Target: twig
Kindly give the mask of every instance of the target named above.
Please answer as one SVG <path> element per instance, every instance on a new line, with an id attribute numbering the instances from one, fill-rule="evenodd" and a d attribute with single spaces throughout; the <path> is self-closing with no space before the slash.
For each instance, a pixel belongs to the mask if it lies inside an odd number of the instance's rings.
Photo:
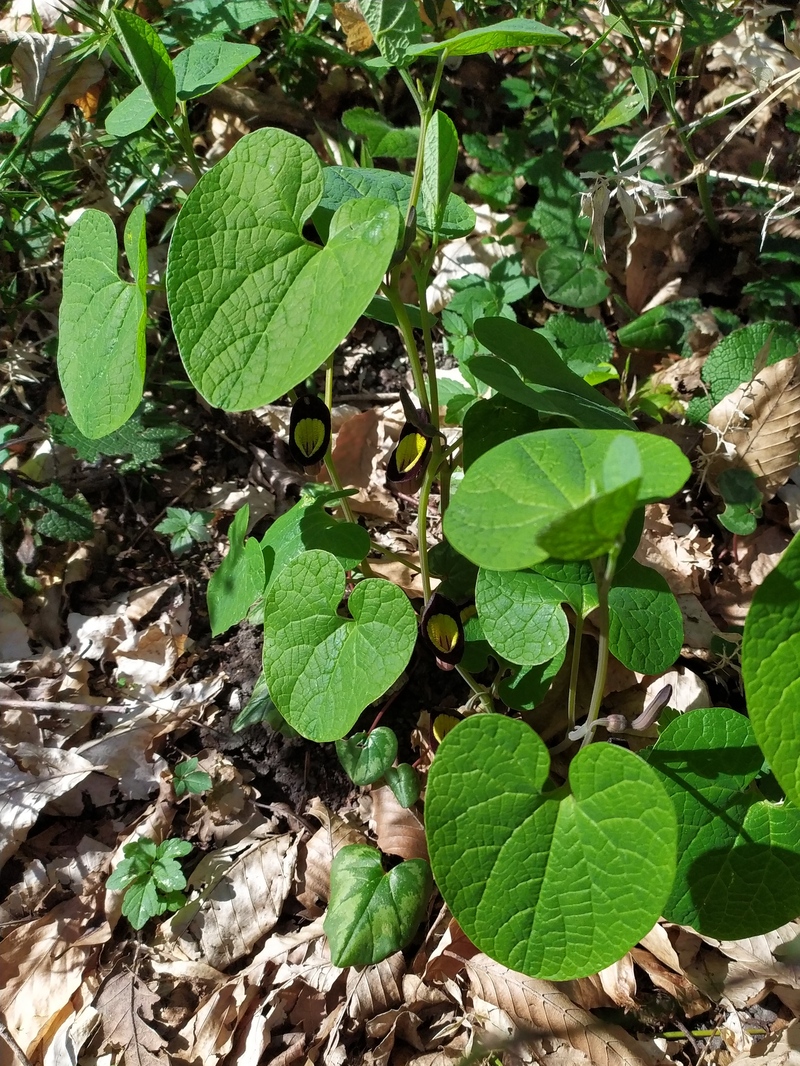
<path id="1" fill-rule="evenodd" d="M 357 405 L 383 404 L 388 405 L 398 402 L 400 399 L 400 392 L 362 392 L 360 393 L 347 393 L 334 397 L 334 405 L 346 403 Z"/>
<path id="2" fill-rule="evenodd" d="M 121 705 L 111 704 L 99 705 L 63 702 L 59 701 L 17 699 L 0 697 L 0 709 L 20 709 L 38 712 L 57 712 L 76 713 L 81 712 L 108 713 L 128 711 L 132 709 L 130 705 Z"/>
<path id="3" fill-rule="evenodd" d="M 32 1066 L 31 1062 L 9 1030 L 4 1021 L 0 1017 L 0 1035 L 5 1041 L 19 1060 L 20 1066 Z"/>

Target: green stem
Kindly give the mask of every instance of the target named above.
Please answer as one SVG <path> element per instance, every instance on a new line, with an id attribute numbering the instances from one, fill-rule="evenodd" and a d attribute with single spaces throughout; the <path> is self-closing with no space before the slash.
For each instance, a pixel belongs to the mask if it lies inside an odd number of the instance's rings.
<path id="1" fill-rule="evenodd" d="M 455 669 L 462 678 L 468 685 L 475 696 L 477 696 L 486 712 L 493 713 L 495 709 L 491 693 L 486 689 L 477 683 L 470 672 L 456 664 Z"/>
<path id="2" fill-rule="evenodd" d="M 431 453 L 425 473 L 419 495 L 418 520 L 418 547 L 420 559 L 420 572 L 422 580 L 424 596 L 426 603 L 431 597 L 431 585 L 428 553 L 427 530 L 427 518 L 430 493 L 441 459 L 441 445 L 438 436 L 433 438 Z"/>
<path id="3" fill-rule="evenodd" d="M 172 130 L 184 151 L 190 166 L 195 176 L 199 181 L 203 173 L 196 155 L 192 141 L 191 132 L 189 128 L 186 110 L 186 105 L 184 101 L 179 102 L 179 116 L 168 121 L 168 125 Z"/>
<path id="4" fill-rule="evenodd" d="M 324 459 L 324 463 L 333 487 L 338 491 L 345 491 L 337 470 L 332 455 L 332 441 L 330 441 Z M 332 412 L 333 394 L 333 376 L 334 354 L 332 353 L 328 358 L 326 362 L 325 391 L 325 402 L 328 410 Z M 347 522 L 355 524 L 356 520 L 350 507 L 347 497 L 342 496 L 337 504 L 340 508 Z"/>
<path id="5" fill-rule="evenodd" d="M 438 431 L 440 427 L 438 384 L 430 323 L 430 317 L 427 310 L 426 297 L 426 282 L 430 267 L 427 263 L 414 270 L 421 318 L 428 386 L 430 398 L 430 411 L 432 426 Z"/>
<path id="6" fill-rule="evenodd" d="M 389 560 L 397 562 L 405 566 L 416 573 L 420 573 L 420 567 L 415 563 L 408 559 L 371 540 L 371 549 Z"/>
<path id="7" fill-rule="evenodd" d="M 578 679 L 580 662 L 580 656 L 584 622 L 583 617 L 579 615 L 576 619 L 575 624 L 570 673 L 567 713 L 568 719 L 568 733 L 576 726 L 576 710 Z"/>
<path id="8" fill-rule="evenodd" d="M 433 415 L 425 383 L 425 379 L 411 323 L 404 304 L 398 290 L 396 278 L 392 277 L 389 284 L 383 286 L 383 292 L 389 300 L 397 318 L 399 327 L 407 352 L 416 390 L 420 404 L 432 421 Z"/>
<path id="9" fill-rule="evenodd" d="M 618 544 L 606 557 L 605 567 L 596 560 L 592 560 L 598 595 L 598 625 L 599 633 L 596 674 L 588 714 L 583 727 L 585 731 L 581 744 L 581 748 L 591 742 L 595 723 L 598 717 L 604 693 L 608 669 L 609 651 L 609 621 L 608 596 L 613 579 L 620 548 Z"/>

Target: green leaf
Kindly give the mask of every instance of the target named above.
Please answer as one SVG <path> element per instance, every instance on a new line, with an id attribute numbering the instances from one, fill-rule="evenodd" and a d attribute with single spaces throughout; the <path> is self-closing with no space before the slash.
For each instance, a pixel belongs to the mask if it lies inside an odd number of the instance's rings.
<path id="1" fill-rule="evenodd" d="M 364 0 L 360 5 L 365 20 L 382 55 L 393 65 L 400 65 L 409 48 L 420 40 L 422 26 L 416 4 L 403 0 Z"/>
<path id="2" fill-rule="evenodd" d="M 628 749 L 598 743 L 581 750 L 570 764 L 568 783 L 558 789 L 547 785 L 551 758 L 542 740 L 524 723 L 495 715 L 478 715 L 463 721 L 442 740 L 429 773 L 425 809 L 426 829 L 434 877 L 448 907 L 472 943 L 499 962 L 530 976 L 553 980 L 571 979 L 594 973 L 623 956 L 656 922 L 669 893 L 675 868 L 676 820 L 672 804 L 654 771 Z"/>
<path id="3" fill-rule="evenodd" d="M 183 508 L 166 507 L 166 517 L 154 527 L 155 531 L 171 535 L 170 548 L 173 554 L 177 556 L 184 552 L 194 543 L 210 543 L 211 537 L 208 526 L 214 517 L 214 513 L 206 511 L 200 512 L 191 512 Z"/>
<path id="4" fill-rule="evenodd" d="M 38 505 L 46 504 L 48 509 L 43 516 L 36 521 L 35 526 L 38 533 L 61 542 L 89 540 L 94 536 L 94 527 L 92 519 L 92 509 L 84 497 L 79 493 L 68 499 L 60 485 L 52 484 L 39 491 L 36 498 Z"/>
<path id="5" fill-rule="evenodd" d="M 576 175 L 564 166 L 564 157 L 560 148 L 555 147 L 546 150 L 539 156 L 531 160 L 523 169 L 526 181 L 538 189 L 538 200 L 531 216 L 529 226 L 550 245 L 563 245 L 583 251 L 590 228 L 590 220 L 580 215 L 581 195 L 589 190 L 587 185 Z"/>
<path id="6" fill-rule="evenodd" d="M 156 885 L 153 879 L 148 875 L 133 882 L 126 890 L 122 905 L 122 914 L 127 918 L 134 929 L 141 929 L 151 917 L 155 917 L 161 912 Z"/>
<path id="7" fill-rule="evenodd" d="M 624 98 L 613 106 L 608 112 L 589 132 L 589 137 L 604 131 L 619 126 L 626 125 L 646 107 L 645 97 L 637 90 L 634 95 Z"/>
<path id="8" fill-rule="evenodd" d="M 444 520 L 445 535 L 456 550 L 479 565 L 498 570 L 516 570 L 535 565 L 556 552 L 545 549 L 538 540 L 556 520 L 563 519 L 606 492 L 606 457 L 621 431 L 558 429 L 523 435 L 499 445 L 472 464 L 454 496 Z M 642 474 L 635 502 L 641 504 L 674 495 L 691 473 L 688 461 L 673 442 L 646 433 L 626 433 L 638 450 Z"/>
<path id="9" fill-rule="evenodd" d="M 475 460 L 495 446 L 511 438 L 535 431 L 541 428 L 541 422 L 536 412 L 530 407 L 503 395 L 496 395 L 489 399 L 477 401 L 467 412 L 464 418 L 463 451 L 464 467 L 466 471 Z"/>
<path id="10" fill-rule="evenodd" d="M 686 51 L 718 41 L 730 33 L 742 21 L 743 15 L 735 12 L 713 10 L 713 6 L 699 0 L 680 0 L 678 7 L 682 9 L 687 17 L 682 32 L 682 48 Z"/>
<path id="11" fill-rule="evenodd" d="M 664 351 L 677 349 L 685 330 L 684 324 L 671 310 L 671 304 L 665 304 L 647 311 L 617 331 L 617 339 L 623 346 L 651 351 Z"/>
<path id="12" fill-rule="evenodd" d="M 609 338 L 608 333 L 602 322 L 589 318 L 578 318 L 574 314 L 561 313 L 549 316 L 545 328 L 540 332 L 550 340 L 569 369 L 583 379 L 601 364 L 608 364 L 614 355 L 614 350 Z"/>
<path id="13" fill-rule="evenodd" d="M 289 724 L 305 737 L 319 742 L 339 739 L 349 731 L 362 711 L 392 685 L 407 665 L 416 642 L 417 626 L 414 610 L 402 590 L 387 581 L 371 579 L 358 582 L 347 603 L 352 619 L 336 613 L 345 587 L 345 573 L 335 558 L 325 551 L 308 551 L 289 562 L 275 578 L 265 598 L 264 673 L 272 699 Z"/>
<path id="14" fill-rule="evenodd" d="M 144 84 L 139 84 L 133 91 L 112 109 L 107 118 L 105 124 L 106 132 L 115 137 L 122 138 L 143 129 L 150 122 L 157 112 L 156 107 L 149 92 Z"/>
<path id="15" fill-rule="evenodd" d="M 250 45 L 238 44 L 213 39 L 197 41 L 178 55 L 173 63 L 176 82 L 176 95 L 179 100 L 187 100 L 202 96 L 231 78 L 260 54 L 258 47 Z"/>
<path id="16" fill-rule="evenodd" d="M 498 23 L 494 25 L 465 31 L 443 41 L 433 41 L 414 45 L 407 49 L 407 56 L 432 55 L 444 52 L 449 56 L 475 55 L 499 49 L 559 45 L 567 42 L 569 38 L 559 31 L 531 19 L 515 18 Z"/>
<path id="17" fill-rule="evenodd" d="M 173 771 L 173 786 L 176 796 L 180 798 L 187 793 L 198 794 L 211 788 L 212 780 L 208 773 L 198 769 L 198 761 L 197 756 L 176 765 Z"/>
<path id="18" fill-rule="evenodd" d="M 644 674 L 658 674 L 668 669 L 679 657 L 684 638 L 683 618 L 677 600 L 662 575 L 632 558 L 617 574 L 609 594 L 609 646 L 612 654 L 629 669 Z"/>
<path id="19" fill-rule="evenodd" d="M 358 786 L 367 786 L 382 777 L 392 765 L 397 755 L 397 738 L 393 730 L 387 727 L 380 726 L 368 733 L 357 733 L 352 738 L 336 740 L 336 749 L 339 760 L 353 783 Z"/>
<path id="20" fill-rule="evenodd" d="M 431 225 L 434 237 L 437 238 L 442 226 L 446 209 L 449 199 L 458 158 L 458 135 L 452 120 L 442 111 L 436 110 L 431 118 L 427 128 L 424 146 L 422 187 L 422 204 L 425 215 Z"/>
<path id="21" fill-rule="evenodd" d="M 746 620 L 742 645 L 742 672 L 749 716 L 758 743 L 764 753 L 775 776 L 789 799 L 796 807 L 800 806 L 800 705 L 796 697 L 800 682 L 800 537 L 795 537 L 776 566 L 757 589 Z"/>
<path id="22" fill-rule="evenodd" d="M 189 842 L 180 838 L 169 838 L 158 845 L 157 852 L 157 857 L 163 859 L 181 857 L 189 854 L 193 849 L 193 845 Z"/>
<path id="23" fill-rule="evenodd" d="M 125 245 L 132 257 L 128 262 L 137 279 L 133 285 L 120 280 L 117 270 L 118 251 L 116 233 L 111 219 L 103 212 L 88 208 L 70 230 L 65 246 L 63 293 L 59 322 L 58 370 L 63 391 L 71 414 L 77 426 L 88 438 L 99 438 L 117 430 L 133 413 L 141 401 L 145 371 L 146 274 L 145 214 L 142 206 L 137 206 L 130 215 L 125 230 Z"/>
<path id="24" fill-rule="evenodd" d="M 172 117 L 176 101 L 176 81 L 172 62 L 163 43 L 154 29 L 141 17 L 124 8 L 116 8 L 112 14 L 128 57 L 137 75 L 146 88 L 159 114 L 167 120 Z"/>
<path id="25" fill-rule="evenodd" d="M 381 115 L 373 109 L 358 107 L 345 111 L 340 119 L 344 127 L 354 133 L 365 138 L 368 150 L 373 158 L 386 157 L 397 159 L 410 159 L 416 156 L 419 139 L 419 127 L 398 128 L 393 126 Z"/>
<path id="26" fill-rule="evenodd" d="M 432 885 L 429 864 L 420 858 L 404 861 L 387 873 L 383 871 L 380 853 L 374 848 L 364 845 L 347 845 L 336 854 L 331 869 L 331 895 L 324 926 L 330 945 L 332 963 L 339 967 L 371 965 L 379 962 L 406 945 L 414 935 L 425 911 Z"/>
<path id="27" fill-rule="evenodd" d="M 409 176 L 377 168 L 367 169 L 332 166 L 324 170 L 324 193 L 313 215 L 313 221 L 319 232 L 325 236 L 332 214 L 346 203 L 366 197 L 375 197 L 396 207 L 401 217 L 405 218 L 412 188 L 412 180 Z M 446 202 L 444 213 L 438 232 L 441 238 L 450 239 L 469 235 L 475 227 L 475 213 L 457 194 L 451 193 Z M 424 233 L 433 234 L 436 219 L 430 219 L 424 202 L 418 205 L 417 225 Z"/>
<path id="28" fill-rule="evenodd" d="M 495 388 L 499 388 L 512 399 L 549 414 L 559 414 L 588 428 L 605 429 L 612 428 L 631 429 L 631 420 L 599 392 L 567 367 L 545 333 L 528 329 L 513 321 L 500 317 L 480 319 L 475 325 L 475 334 L 479 341 L 505 362 L 519 370 L 529 387 L 525 387 L 516 375 L 510 375 L 493 361 L 477 356 L 470 359 L 470 369 L 479 377 Z"/>
<path id="29" fill-rule="evenodd" d="M 180 891 L 186 887 L 186 879 L 180 866 L 176 860 L 169 858 L 160 858 L 152 865 L 152 875 L 159 891 L 167 892 Z"/>
<path id="30" fill-rule="evenodd" d="M 385 779 L 401 806 L 408 809 L 415 804 L 419 798 L 421 789 L 420 778 L 414 767 L 406 763 L 400 763 L 397 767 L 389 766 L 385 772 Z"/>
<path id="31" fill-rule="evenodd" d="M 549 300 L 568 306 L 584 308 L 601 303 L 609 295 L 609 281 L 604 271 L 600 268 L 592 255 L 577 249 L 559 246 L 547 248 L 537 260 L 537 273 L 542 290 Z"/>
<path id="32" fill-rule="evenodd" d="M 720 523 L 727 529 L 735 534 L 744 536 L 753 533 L 762 514 L 762 495 L 756 484 L 754 475 L 750 470 L 742 468 L 730 468 L 723 471 L 717 479 L 717 486 L 726 506 L 724 511 L 719 517 Z"/>
<path id="33" fill-rule="evenodd" d="M 792 920 L 800 911 L 800 812 L 790 804 L 769 803 L 752 786 L 764 763 L 748 719 L 728 708 L 696 709 L 680 716 L 667 727 L 648 756 L 648 763 L 657 771 L 674 805 L 678 821 L 678 864 L 675 882 L 663 915 L 670 921 L 693 927 L 705 935 L 725 940 L 736 940 L 762 935 Z"/>
<path id="34" fill-rule="evenodd" d="M 265 585 L 265 566 L 262 550 L 257 540 L 245 537 L 249 522 L 249 505 L 244 505 L 238 510 L 228 531 L 229 551 L 209 581 L 207 589 L 207 602 L 212 635 L 216 636 L 223 633 L 246 617 L 251 606 L 262 593 Z"/>
<path id="35" fill-rule="evenodd" d="M 246 136 L 197 184 L 178 216 L 169 251 L 166 285 L 173 326 L 186 369 L 194 385 L 209 402 L 229 410 L 249 409 L 275 400 L 319 367 L 349 331 L 376 292 L 394 250 L 400 221 L 395 208 L 370 198 L 346 203 L 332 216 L 329 242 L 323 249 L 306 241 L 302 227 L 323 194 L 322 169 L 312 147 L 293 135 L 277 129 L 261 129 Z"/>
<path id="36" fill-rule="evenodd" d="M 645 109 L 649 112 L 653 97 L 657 90 L 658 85 L 656 76 L 647 59 L 637 56 L 631 62 L 631 75 L 644 103 Z"/>
<path id="37" fill-rule="evenodd" d="M 153 467 L 158 468 L 154 461 L 161 458 L 163 453 L 190 435 L 190 431 L 172 419 L 166 424 L 163 414 L 151 405 L 144 404 L 120 429 L 106 436 L 94 439 L 88 438 L 79 430 L 70 416 L 48 415 L 47 422 L 55 442 L 75 449 L 79 458 L 92 464 L 102 455 L 131 457 L 117 466 L 121 473 Z"/>
<path id="38" fill-rule="evenodd" d="M 445 540 L 430 549 L 428 558 L 430 569 L 433 575 L 442 579 L 437 591 L 442 595 L 456 603 L 461 603 L 473 598 L 478 568 L 453 549 Z"/>
<path id="39" fill-rule="evenodd" d="M 529 570 L 504 572 L 480 569 L 476 589 L 476 604 L 486 639 L 502 657 L 513 663 L 530 666 L 543 664 L 550 661 L 565 648 L 569 637 L 569 626 L 562 607 L 563 598 L 559 590 L 544 576 Z"/>
<path id="40" fill-rule="evenodd" d="M 273 703 L 262 671 L 257 678 L 251 694 L 247 702 L 234 720 L 231 727 L 233 733 L 237 733 L 253 725 L 270 720 L 271 715 L 275 714 L 280 715 Z M 283 722 L 282 716 L 279 716 Z"/>
<path id="41" fill-rule="evenodd" d="M 531 667 L 520 667 L 502 681 L 499 687 L 499 697 L 511 709 L 522 711 L 533 710 L 542 700 L 546 694 L 552 681 L 564 664 L 566 653 L 566 646 L 552 661 Z"/>
<path id="42" fill-rule="evenodd" d="M 708 385 L 712 405 L 717 403 L 743 383 L 752 380 L 757 358 L 767 345 L 768 352 L 765 365 L 769 366 L 795 355 L 800 347 L 800 332 L 786 322 L 757 322 L 734 331 L 722 339 L 708 355 L 701 371 L 704 382 Z"/>

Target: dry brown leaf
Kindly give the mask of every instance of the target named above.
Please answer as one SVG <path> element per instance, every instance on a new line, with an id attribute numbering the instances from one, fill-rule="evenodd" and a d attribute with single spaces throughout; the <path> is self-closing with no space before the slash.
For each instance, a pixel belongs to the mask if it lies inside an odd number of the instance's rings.
<path id="1" fill-rule="evenodd" d="M 346 992 L 348 1014 L 357 1023 L 365 1021 L 400 1005 L 403 1001 L 402 981 L 405 969 L 405 960 L 402 952 L 396 952 L 379 963 L 359 969 L 352 966 L 347 972 Z"/>
<path id="2" fill-rule="evenodd" d="M 736 555 L 733 561 L 722 565 L 722 577 L 712 587 L 711 596 L 706 598 L 704 605 L 712 616 L 718 616 L 726 628 L 743 626 L 755 591 L 778 563 L 790 540 L 788 534 L 777 525 L 765 524 L 749 537 L 740 539 Z"/>
<path id="3" fill-rule="evenodd" d="M 766 499 L 770 499 L 780 487 L 784 485 L 795 466 L 800 448 L 800 383 L 799 360 L 796 356 L 763 368 L 752 381 L 742 384 L 712 408 L 705 422 L 709 427 L 703 438 L 702 449 L 710 458 L 706 472 L 712 482 L 727 468 L 746 468 L 754 475 L 758 487 Z"/>
<path id="4" fill-rule="evenodd" d="M 557 986 L 575 1003 L 586 1010 L 619 1006 L 627 1010 L 636 1006 L 636 983 L 633 961 L 630 953 L 622 959 L 596 974 L 570 981 L 558 982 Z"/>
<path id="5" fill-rule="evenodd" d="M 701 593 L 701 581 L 713 568 L 713 542 L 710 538 L 702 536 L 697 526 L 691 526 L 671 520 L 668 504 L 656 504 L 647 506 L 645 513 L 645 522 L 641 541 L 635 554 L 636 559 L 646 565 L 657 570 L 665 579 L 675 595 Z"/>
<path id="6" fill-rule="evenodd" d="M 634 962 L 645 971 L 655 986 L 666 992 L 679 1003 L 686 1016 L 691 1018 L 704 1013 L 712 1007 L 710 1001 L 700 993 L 686 976 L 667 967 L 650 952 L 642 948 L 633 948 L 631 954 Z"/>
<path id="7" fill-rule="evenodd" d="M 336 434 L 332 455 L 342 483 L 348 486 L 365 488 L 369 485 L 375 458 L 378 451 L 378 436 L 379 414 L 375 408 L 370 408 L 355 415 L 343 423 Z"/>
<path id="8" fill-rule="evenodd" d="M 76 897 L 58 905 L 46 914 L 11 931 L 0 944 L 0 1013 L 25 1053 L 30 1057 L 41 1043 L 46 1045 L 63 1020 L 63 1010 L 69 1006 L 72 995 L 83 985 L 86 972 L 96 966 L 101 944 L 108 941 L 111 935 L 110 927 L 98 917 L 96 900 L 92 897 Z"/>
<path id="9" fill-rule="evenodd" d="M 43 1066 L 79 1066 L 79 1062 L 82 1058 L 81 1054 L 84 1046 L 93 1035 L 100 1023 L 100 1013 L 88 1004 L 75 1013 L 69 1015 L 58 1029 L 44 1055 Z"/>
<path id="10" fill-rule="evenodd" d="M 749 1050 L 737 1056 L 731 1060 L 729 1066 L 800 1066 L 800 1023 L 795 1019 L 776 1036 L 770 1036 L 753 1044 Z"/>
<path id="11" fill-rule="evenodd" d="M 356 0 L 346 0 L 346 2 L 334 3 L 333 8 L 335 17 L 339 21 L 346 36 L 346 46 L 349 51 L 358 53 L 365 50 L 373 44 L 372 34 L 364 19 Z"/>
<path id="12" fill-rule="evenodd" d="M 179 911 L 168 923 L 188 957 L 201 959 L 221 972 L 247 954 L 255 943 L 275 927 L 292 884 L 298 843 L 296 834 L 286 833 L 256 843 L 232 862 L 218 852 L 204 858 L 203 869 L 213 872 L 209 883 L 199 900 L 192 901 Z M 197 882 L 198 872 L 194 871 L 192 881 Z"/>
<path id="13" fill-rule="evenodd" d="M 329 811 L 316 797 L 309 804 L 306 812 L 322 823 L 321 827 L 308 842 L 301 846 L 298 857 L 297 872 L 299 887 L 295 894 L 297 899 L 308 912 L 315 915 L 320 913 L 317 900 L 328 901 L 330 889 L 330 868 L 335 854 L 346 844 L 363 844 L 367 842 L 365 834 L 339 816 Z"/>
<path id="14" fill-rule="evenodd" d="M 423 824 L 417 812 L 412 808 L 403 808 L 390 788 L 385 785 L 381 787 L 373 786 L 371 790 L 372 806 L 372 818 L 379 848 L 385 853 L 399 856 L 404 859 L 422 858 L 427 861 L 428 855 Z"/>
<path id="15" fill-rule="evenodd" d="M 102 1050 L 122 1051 L 125 1061 L 141 1066 L 157 1066 L 163 1062 L 166 1042 L 149 1023 L 153 1021 L 153 1008 L 160 1000 L 131 969 L 125 967 L 103 984 L 94 1004 L 102 1016 L 103 1040 Z"/>
<path id="16" fill-rule="evenodd" d="M 388 559 L 369 559 L 369 566 L 372 574 L 389 581 L 398 586 L 410 596 L 424 598 L 424 589 L 421 574 L 400 562 Z M 434 577 L 431 581 L 431 587 L 436 588 L 441 580 Z M 415 553 L 409 557 L 414 562 L 418 562 L 419 555 Z"/>
<path id="17" fill-rule="evenodd" d="M 67 793 L 94 771 L 93 764 L 74 751 L 19 743 L 15 749 L 15 760 L 0 750 L 0 866 L 14 854 L 48 803 Z"/>
<path id="18" fill-rule="evenodd" d="M 647 1061 L 636 1048 L 636 1044 L 622 1029 L 604 1025 L 590 1014 L 578 1007 L 552 983 L 531 978 L 512 971 L 479 953 L 465 963 L 472 991 L 484 1000 L 501 1008 L 515 1022 L 526 1042 L 535 1045 L 557 1041 L 585 1054 L 593 1066 L 647 1066 Z"/>
<path id="19" fill-rule="evenodd" d="M 53 34 L 25 33 L 10 33 L 10 38 L 19 42 L 12 55 L 11 63 L 20 80 L 22 98 L 36 111 L 54 90 L 71 65 L 70 54 L 77 45 L 77 40 Z M 73 75 L 54 100 L 34 134 L 34 141 L 39 141 L 51 133 L 62 119 L 65 106 L 81 97 L 105 75 L 104 67 L 95 56 L 90 56 L 77 64 Z"/>

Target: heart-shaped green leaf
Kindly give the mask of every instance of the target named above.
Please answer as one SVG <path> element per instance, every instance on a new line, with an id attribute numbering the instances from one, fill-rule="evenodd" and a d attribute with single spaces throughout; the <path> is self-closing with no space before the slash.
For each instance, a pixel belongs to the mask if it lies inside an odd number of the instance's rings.
<path id="1" fill-rule="evenodd" d="M 319 232 L 326 234 L 333 213 L 346 203 L 366 197 L 374 197 L 396 206 L 401 216 L 405 218 L 412 189 L 412 180 L 410 176 L 377 168 L 356 168 L 332 166 L 324 170 L 324 194 L 312 218 Z M 469 235 L 475 227 L 475 213 L 457 194 L 450 193 L 445 202 L 441 217 L 429 217 L 425 203 L 418 205 L 417 227 L 427 233 L 437 232 L 441 238 L 448 239 Z"/>
<path id="2" fill-rule="evenodd" d="M 691 471 L 688 461 L 673 442 L 650 434 L 601 430 L 557 429 L 524 435 L 502 443 L 475 461 L 465 475 L 444 518 L 445 534 L 456 550 L 479 565 L 498 570 L 520 569 L 536 565 L 552 554 L 563 555 L 549 538 L 550 552 L 539 540 L 552 526 L 618 486 L 618 470 L 605 464 L 619 436 L 628 437 L 638 449 L 641 474 L 633 506 L 671 495 L 681 487 Z M 614 512 L 615 529 L 622 530 L 631 514 L 627 507 Z M 586 541 L 587 549 L 597 545 L 594 535 Z M 580 545 L 571 542 L 571 549 L 577 553 Z"/>
<path id="3" fill-rule="evenodd" d="M 397 738 L 393 730 L 384 726 L 379 726 L 368 734 L 361 732 L 349 738 L 336 740 L 336 749 L 340 762 L 353 783 L 358 786 L 365 786 L 376 781 L 386 773 L 392 765 L 397 755 Z"/>
<path id="4" fill-rule="evenodd" d="M 663 576 L 632 558 L 618 573 L 609 594 L 609 645 L 612 654 L 629 669 L 646 674 L 658 674 L 669 668 L 680 654 L 684 636 L 683 620 L 679 604 Z"/>
<path id="5" fill-rule="evenodd" d="M 420 40 L 422 26 L 418 11 L 417 5 L 403 0 L 365 0 L 360 6 L 365 20 L 382 55 L 392 64 L 400 64 L 408 48 Z"/>
<path id="6" fill-rule="evenodd" d="M 305 240 L 302 228 L 323 194 L 322 168 L 311 146 L 293 135 L 277 129 L 261 129 L 246 136 L 199 182 L 180 211 L 170 246 L 166 283 L 173 326 L 184 364 L 193 384 L 209 402 L 229 410 L 249 409 L 275 400 L 320 366 L 348 332 L 375 294 L 395 248 L 400 222 L 396 207 L 370 198 L 348 201 L 332 216 L 329 241 L 323 249 Z"/>
<path id="7" fill-rule="evenodd" d="M 125 249 L 135 281 L 131 283 L 120 280 L 117 269 L 118 247 L 114 225 L 106 213 L 88 208 L 71 228 L 65 245 L 63 293 L 59 322 L 58 370 L 66 401 L 75 424 L 85 436 L 94 439 L 110 434 L 126 422 L 141 401 L 144 380 L 146 349 L 145 344 L 147 263 L 144 209 L 137 205 L 127 221 L 124 234 Z"/>
<path id="8" fill-rule="evenodd" d="M 548 662 L 566 647 L 569 635 L 569 626 L 562 607 L 563 598 L 556 586 L 545 577 L 533 571 L 495 571 L 481 568 L 476 587 L 476 605 L 486 639 L 502 657 L 513 663 L 531 666 Z"/>
<path id="9" fill-rule="evenodd" d="M 663 915 L 671 921 L 690 926 L 709 936 L 730 941 L 761 935 L 793 919 L 800 911 L 800 812 L 789 803 L 777 804 L 765 800 L 752 785 L 764 762 L 748 719 L 727 708 L 698 709 L 680 716 L 667 727 L 647 757 L 674 802 L 679 827 L 677 876 Z"/>
<path id="10" fill-rule="evenodd" d="M 780 561 L 757 589 L 746 620 L 742 648 L 742 671 L 749 715 L 756 738 L 783 790 L 795 806 L 800 807 L 800 705 L 797 694 L 800 683 L 800 537 L 796 537 L 784 553 Z"/>
<path id="11" fill-rule="evenodd" d="M 389 688 L 407 665 L 417 639 L 417 620 L 409 600 L 398 587 L 387 581 L 370 579 L 359 582 L 346 603 L 352 619 L 337 613 L 345 588 L 345 573 L 335 557 L 321 550 L 305 552 L 288 563 L 275 578 L 265 598 L 264 673 L 272 699 L 289 724 L 307 738 L 319 742 L 339 739 L 347 734 L 363 710 Z"/>
<path id="12" fill-rule="evenodd" d="M 389 767 L 385 773 L 385 779 L 401 806 L 405 808 L 411 807 L 419 799 L 421 788 L 420 778 L 413 766 L 407 763 L 401 763 L 396 767 Z"/>
<path id="13" fill-rule="evenodd" d="M 429 864 L 422 859 L 405 860 L 388 873 L 383 872 L 380 853 L 374 848 L 364 845 L 347 845 L 336 854 L 331 869 L 331 892 L 328 910 L 324 923 L 334 965 L 341 967 L 375 964 L 406 945 L 414 935 L 424 913 L 432 886 Z"/>
<path id="14" fill-rule="evenodd" d="M 580 751 L 570 764 L 569 783 L 559 788 L 548 787 L 550 756 L 542 740 L 526 724 L 496 715 L 476 715 L 461 722 L 445 737 L 432 763 L 426 794 L 426 829 L 434 877 L 449 907 L 468 937 L 486 954 L 520 972 L 556 981 L 591 974 L 621 958 L 656 922 L 671 887 L 675 867 L 676 821 L 673 805 L 654 771 L 630 750 L 597 743 Z"/>
<path id="15" fill-rule="evenodd" d="M 559 31 L 531 19 L 517 18 L 504 21 L 490 26 L 468 30 L 442 41 L 434 41 L 413 45 L 407 49 L 407 56 L 430 55 L 444 52 L 449 56 L 476 55 L 502 48 L 512 48 L 538 46 L 550 46 L 564 43 L 569 39 Z"/>

